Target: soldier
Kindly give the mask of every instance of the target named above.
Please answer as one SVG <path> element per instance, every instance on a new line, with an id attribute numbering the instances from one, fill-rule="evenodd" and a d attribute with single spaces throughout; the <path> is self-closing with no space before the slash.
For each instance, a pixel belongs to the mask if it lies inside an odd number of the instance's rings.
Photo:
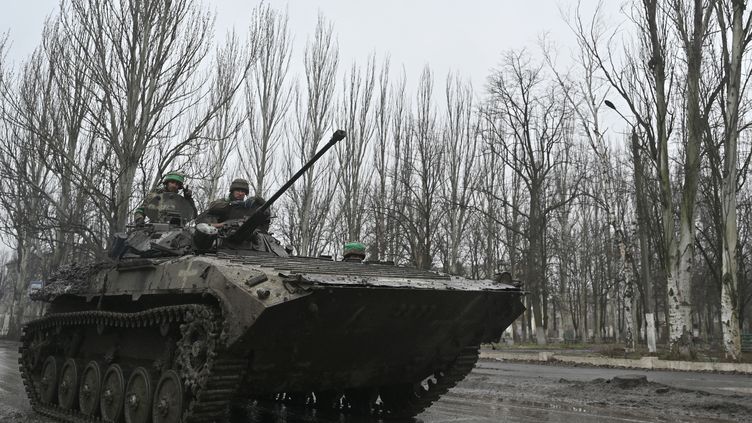
<path id="1" fill-rule="evenodd" d="M 222 227 L 224 222 L 228 220 L 238 219 L 242 219 L 250 215 L 254 210 L 262 205 L 265 201 L 261 196 L 249 196 L 249 184 L 247 180 L 241 178 L 237 178 L 231 182 L 228 196 L 224 198 L 213 201 L 209 206 L 207 210 L 198 220 L 210 224 L 216 227 Z M 259 229 L 265 232 L 269 229 L 270 218 L 268 210 L 266 212 L 266 222 Z"/>
<path id="2" fill-rule="evenodd" d="M 155 189 L 148 193 L 141 205 L 134 211 L 134 223 L 139 224 L 143 224 L 147 215 L 150 215 L 147 210 L 156 212 L 152 215 L 158 215 L 162 218 L 160 210 L 178 212 L 185 221 L 190 220 L 196 217 L 197 211 L 192 195 L 192 191 L 186 186 L 184 186 L 185 176 L 179 172 L 171 171 L 164 175 L 162 181 L 163 186 Z M 170 198 L 174 204 L 166 204 L 165 197 Z M 181 188 L 183 192 L 182 196 L 178 195 Z M 163 216 L 169 217 L 171 221 L 174 216 Z"/>

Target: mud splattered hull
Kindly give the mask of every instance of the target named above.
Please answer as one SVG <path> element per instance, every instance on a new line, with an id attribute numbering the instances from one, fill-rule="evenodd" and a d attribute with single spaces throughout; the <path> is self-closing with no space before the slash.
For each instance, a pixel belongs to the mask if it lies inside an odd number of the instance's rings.
<path id="1" fill-rule="evenodd" d="M 262 392 L 313 391 L 324 389 L 343 389 L 404 383 L 421 379 L 450 364 L 465 348 L 476 347 L 483 342 L 497 341 L 502 332 L 523 310 L 519 292 L 491 291 L 462 291 L 354 286 L 316 285 L 311 295 L 267 309 L 235 347 L 239 351 L 245 350 L 253 364 L 248 373 L 250 391 Z"/>
<path id="2" fill-rule="evenodd" d="M 476 281 L 385 264 L 343 263 L 309 258 L 219 254 L 131 260 L 93 271 L 73 287 L 50 292 L 44 298 L 51 303 L 48 316 L 25 326 L 20 367 L 32 406 L 41 413 L 64 422 L 115 421 L 125 416 L 136 422 L 195 422 L 223 421 L 234 398 L 275 398 L 321 408 L 337 408 L 360 414 L 382 413 L 393 417 L 416 416 L 469 373 L 477 360 L 479 344 L 497 340 L 505 328 L 524 311 L 519 287 L 487 280 Z"/>

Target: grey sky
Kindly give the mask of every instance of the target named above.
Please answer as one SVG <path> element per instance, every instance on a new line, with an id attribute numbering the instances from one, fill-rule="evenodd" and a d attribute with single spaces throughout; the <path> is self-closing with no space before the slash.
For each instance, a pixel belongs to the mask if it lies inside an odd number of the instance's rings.
<path id="1" fill-rule="evenodd" d="M 449 69 L 458 71 L 466 78 L 470 78 L 477 90 L 482 87 L 490 69 L 499 63 L 501 52 L 512 48 L 535 47 L 541 34 L 545 32 L 560 46 L 559 53 L 563 61 L 567 60 L 573 41 L 569 30 L 561 18 L 560 8 L 571 9 L 578 3 L 573 0 L 466 0 L 461 2 L 448 0 L 383 0 L 373 1 L 343 0 L 270 0 L 270 4 L 281 9 L 288 7 L 290 18 L 290 26 L 295 38 L 296 53 L 299 57 L 307 36 L 312 33 L 319 10 L 333 23 L 339 42 L 341 67 L 349 67 L 353 60 L 363 63 L 371 52 L 375 52 L 379 61 L 389 52 L 394 71 L 404 65 L 408 81 L 415 81 L 426 64 L 430 65 L 437 79 L 442 81 Z M 44 19 L 57 8 L 58 0 L 9 1 L 5 0 L 0 17 L 0 32 L 9 31 L 12 44 L 9 59 L 17 63 L 29 55 L 39 42 Z M 246 34 L 251 9 L 259 2 L 238 0 L 213 0 L 205 3 L 217 12 L 217 37 L 222 40 L 224 32 L 233 27 L 241 34 Z M 581 0 L 584 11 L 592 11 L 599 0 Z M 607 7 L 613 15 L 618 10 L 616 1 L 610 1 Z"/>

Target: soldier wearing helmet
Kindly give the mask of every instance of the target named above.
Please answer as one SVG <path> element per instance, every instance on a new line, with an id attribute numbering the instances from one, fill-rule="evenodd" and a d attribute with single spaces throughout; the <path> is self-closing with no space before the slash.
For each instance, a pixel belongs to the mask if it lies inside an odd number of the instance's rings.
<path id="1" fill-rule="evenodd" d="M 183 174 L 175 171 L 172 171 L 165 174 L 162 179 L 162 186 L 155 189 L 148 193 L 140 207 L 137 208 L 134 213 L 134 222 L 137 224 L 143 224 L 147 216 L 152 221 L 157 220 L 161 222 L 173 222 L 175 218 L 179 218 L 182 223 L 191 220 L 197 216 L 197 210 L 192 196 L 192 192 L 188 187 L 184 185 L 186 177 Z M 183 190 L 182 196 L 178 193 Z"/>
<path id="2" fill-rule="evenodd" d="M 250 186 L 247 180 L 240 178 L 236 178 L 231 183 L 229 189 L 229 194 L 224 198 L 213 201 L 209 206 L 207 210 L 198 220 L 207 223 L 209 223 L 216 227 L 222 227 L 224 222 L 228 220 L 242 219 L 248 216 L 266 201 L 260 196 L 249 196 L 250 190 Z M 270 218 L 267 210 L 266 223 L 259 228 L 261 231 L 268 231 Z"/>

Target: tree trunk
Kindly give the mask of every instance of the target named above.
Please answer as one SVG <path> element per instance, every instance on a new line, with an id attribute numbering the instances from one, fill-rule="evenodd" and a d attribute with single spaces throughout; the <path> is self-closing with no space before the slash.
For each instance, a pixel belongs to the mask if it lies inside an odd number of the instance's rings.
<path id="1" fill-rule="evenodd" d="M 626 243 L 622 241 L 620 247 L 620 259 L 622 266 L 621 274 L 625 285 L 623 301 L 624 303 L 624 339 L 627 350 L 634 351 L 635 347 L 635 318 L 634 297 L 633 278 L 632 265 L 627 256 L 627 248 Z"/>
<path id="2" fill-rule="evenodd" d="M 12 282 L 14 287 L 13 296 L 9 313 L 10 317 L 9 330 L 7 336 L 11 339 L 18 339 L 21 334 L 21 329 L 23 322 L 23 316 L 25 308 L 25 296 L 28 291 L 30 267 L 30 261 L 32 257 L 32 250 L 29 238 L 19 243 L 17 254 L 17 265 L 16 280 Z"/>
<path id="3" fill-rule="evenodd" d="M 668 302 L 669 306 L 670 331 L 669 342 L 671 350 L 683 356 L 691 355 L 693 351 L 691 282 L 694 260 L 695 230 L 695 217 L 694 213 L 700 167 L 700 146 L 704 131 L 704 116 L 701 107 L 701 87 L 703 46 L 708 28 L 708 21 L 712 8 L 705 8 L 702 0 L 693 0 L 691 13 L 685 14 L 679 1 L 674 3 L 675 21 L 685 51 L 687 68 L 686 77 L 686 120 L 687 136 L 684 165 L 684 181 L 682 191 L 677 251 L 671 251 L 669 255 L 670 266 Z M 673 214 L 664 209 L 664 229 L 673 231 Z M 668 175 L 662 175 L 662 183 L 668 183 Z M 661 169 L 667 173 L 668 169 L 661 164 Z M 670 191 L 670 185 L 665 188 Z"/>
<path id="4" fill-rule="evenodd" d="M 656 345 L 655 316 L 654 312 L 653 283 L 651 276 L 650 256 L 648 234 L 648 215 L 646 194 L 644 188 L 645 175 L 639 148 L 639 141 L 637 132 L 633 130 L 631 136 L 631 148 L 635 185 L 635 196 L 637 211 L 637 227 L 640 249 L 640 260 L 641 266 L 640 271 L 641 281 L 643 286 L 644 298 L 643 305 L 645 312 L 645 320 L 646 340 L 649 352 L 654 354 L 657 350 Z"/>
<path id="5" fill-rule="evenodd" d="M 132 195 L 133 183 L 137 171 L 138 163 L 135 161 L 123 164 L 122 172 L 117 182 L 117 190 L 115 198 L 115 206 L 111 222 L 108 243 L 108 248 L 114 234 L 118 232 L 124 231 L 129 217 L 129 201 Z"/>
<path id="6" fill-rule="evenodd" d="M 540 194 L 538 189 L 532 188 L 530 195 L 529 240 L 528 251 L 528 272 L 530 277 L 531 287 L 531 298 L 536 328 L 536 342 L 540 345 L 546 345 L 546 330 L 543 311 L 544 303 L 542 296 L 544 295 L 543 283 L 545 285 L 544 265 L 543 261 L 544 257 L 543 239 L 544 235 L 544 226 L 542 222 L 540 198 Z"/>
<path id="7" fill-rule="evenodd" d="M 742 57 L 745 40 L 743 14 L 745 7 L 745 1 L 732 1 L 733 7 L 732 30 L 732 43 L 730 63 L 727 56 L 725 57 L 728 68 L 728 78 L 726 108 L 726 130 L 724 170 L 721 203 L 722 244 L 721 253 L 722 257 L 721 300 L 721 326 L 723 334 L 723 343 L 726 357 L 736 361 L 741 359 L 741 345 L 738 307 L 739 309 L 737 252 L 738 234 L 737 223 L 736 201 L 738 149 L 737 145 Z"/>

